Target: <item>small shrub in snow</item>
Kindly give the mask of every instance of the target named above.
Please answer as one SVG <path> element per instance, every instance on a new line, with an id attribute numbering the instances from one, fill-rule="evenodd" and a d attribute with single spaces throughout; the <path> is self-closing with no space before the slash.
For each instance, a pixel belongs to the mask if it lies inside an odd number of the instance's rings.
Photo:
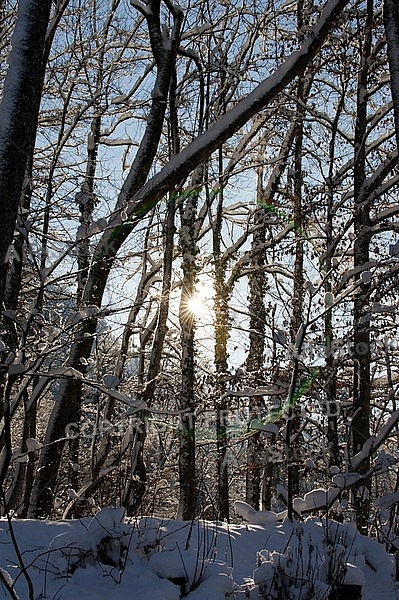
<path id="1" fill-rule="evenodd" d="M 345 528 L 345 535 L 341 537 L 341 532 L 337 524 L 329 524 L 324 533 L 323 552 L 317 550 L 311 538 L 304 539 L 304 531 L 299 523 L 293 528 L 288 547 L 282 552 L 263 550 L 257 553 L 258 565 L 253 574 L 253 586 L 248 588 L 246 596 L 252 600 L 330 600 L 343 583 L 361 586 L 363 582 L 362 573 L 360 569 L 348 562 L 354 538 L 347 533 L 349 529 Z"/>
<path id="2" fill-rule="evenodd" d="M 215 560 L 216 535 L 205 522 L 186 523 L 183 527 L 186 531 L 186 539 L 183 545 L 181 541 L 181 531 L 178 536 L 172 535 L 162 538 L 165 529 L 160 526 L 158 521 L 154 519 L 154 526 L 149 521 L 149 531 L 140 533 L 140 536 L 148 541 L 152 539 L 153 550 L 148 557 L 148 561 L 155 574 L 161 578 L 167 579 L 180 587 L 180 598 L 191 594 L 206 581 L 206 586 L 211 587 L 216 584 L 215 569 L 222 575 L 221 580 L 226 592 L 230 592 L 233 584 L 227 566 L 223 563 Z"/>
<path id="3" fill-rule="evenodd" d="M 78 536 L 67 533 L 56 536 L 51 544 L 49 554 L 49 566 L 54 573 L 59 576 L 68 576 L 74 573 L 78 568 L 82 568 L 99 563 L 121 569 L 126 556 L 132 529 L 123 523 L 125 509 L 108 507 L 96 514 L 90 522 L 86 531 Z"/>
<path id="4" fill-rule="evenodd" d="M 233 582 L 229 568 L 223 561 L 217 561 L 215 556 L 216 536 L 212 528 L 205 522 L 181 523 L 175 532 L 171 532 L 168 523 L 154 518 L 142 518 L 138 523 L 131 525 L 124 524 L 124 509 L 108 507 L 102 510 L 90 521 L 85 532 L 79 535 L 68 533 L 57 536 L 53 541 L 50 548 L 48 564 L 51 573 L 57 577 L 72 577 L 76 571 L 90 566 L 101 565 L 104 573 L 112 574 L 112 569 L 118 569 L 120 579 L 127 560 L 128 549 L 130 549 L 129 565 L 134 561 L 134 555 L 138 563 L 143 560 L 157 577 L 168 580 L 179 588 L 180 597 L 191 595 L 194 599 L 197 588 L 212 590 L 217 589 L 227 597 L 233 590 Z"/>
<path id="5" fill-rule="evenodd" d="M 258 588 L 258 598 L 268 600 L 292 600 L 296 599 L 307 600 L 318 598 L 320 590 L 324 593 L 328 587 L 319 584 L 322 582 L 317 582 L 313 571 L 314 565 L 310 559 L 307 568 L 300 559 L 298 552 L 288 549 L 287 553 L 283 554 L 276 552 L 261 551 L 258 555 L 259 565 L 253 575 L 254 583 Z"/>

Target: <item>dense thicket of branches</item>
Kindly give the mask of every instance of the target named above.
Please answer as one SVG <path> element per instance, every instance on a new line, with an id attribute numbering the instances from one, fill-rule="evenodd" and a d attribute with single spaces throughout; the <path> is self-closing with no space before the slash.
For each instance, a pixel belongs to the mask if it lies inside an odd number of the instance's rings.
<path id="1" fill-rule="evenodd" d="M 42 9 L 29 63 L 18 63 L 29 49 L 18 30 L 35 25 L 26 15 L 31 2 L 0 2 L 2 62 L 10 64 L 2 72 L 0 160 L 12 156 L 0 174 L 2 257 L 4 267 L 0 348 L 0 389 L 2 397 L 1 465 L 2 507 L 21 516 L 50 517 L 88 514 L 96 506 L 118 501 L 132 514 L 151 511 L 184 517 L 231 518 L 231 500 L 244 497 L 256 508 L 287 508 L 290 516 L 331 509 L 336 517 L 354 520 L 364 532 L 373 524 L 384 541 L 396 539 L 398 385 L 397 313 L 399 240 L 397 192 L 399 177 L 394 107 L 397 103 L 397 30 L 383 14 L 381 1 L 314 0 L 221 3 L 124 0 L 68 1 L 53 3 L 50 15 Z M 325 501 L 311 507 L 302 497 L 314 488 L 326 489 Z M 7 135 L 6 125 L 26 120 L 26 127 Z M 11 162 L 19 175 L 9 191 Z M 42 101 L 28 100 L 23 84 Z M 38 74 L 32 86 L 23 69 Z M 7 143 L 19 151 L 9 155 Z M 385 11 L 396 8 L 387 0 Z"/>

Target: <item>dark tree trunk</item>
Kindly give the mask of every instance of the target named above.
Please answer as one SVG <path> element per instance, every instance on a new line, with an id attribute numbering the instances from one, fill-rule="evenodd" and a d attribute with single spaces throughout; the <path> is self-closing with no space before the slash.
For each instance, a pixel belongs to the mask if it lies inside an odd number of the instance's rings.
<path id="1" fill-rule="evenodd" d="M 6 497 L 8 510 L 13 511 L 21 518 L 26 518 L 28 510 L 29 498 L 33 481 L 33 477 L 36 457 L 34 452 L 28 452 L 28 463 L 17 463 L 14 468 L 14 480 L 10 490 Z M 20 449 L 21 452 L 27 452 L 25 441 L 29 438 L 36 438 L 36 427 L 37 413 L 35 404 L 29 408 L 28 396 L 24 397 L 25 412 L 22 435 L 22 441 Z"/>
<path id="2" fill-rule="evenodd" d="M 367 91 L 372 38 L 373 16 L 373 0 L 368 0 L 366 21 L 363 36 L 357 94 L 357 112 L 354 147 L 354 229 L 356 237 L 354 243 L 354 265 L 359 271 L 356 275 L 359 284 L 354 301 L 353 353 L 354 357 L 353 385 L 352 450 L 354 455 L 359 452 L 370 436 L 370 411 L 371 387 L 370 364 L 371 360 L 370 341 L 370 322 L 368 316 L 368 304 L 371 286 L 368 277 L 362 278 L 361 273 L 368 268 L 371 233 L 370 200 L 363 194 L 366 177 L 365 169 L 366 159 L 366 134 L 368 122 L 367 113 Z M 353 500 L 359 531 L 367 534 L 370 503 L 370 493 L 371 479 L 369 478 L 359 487 L 353 488 Z M 369 470 L 370 460 L 366 457 L 358 467 L 358 471 L 363 474 Z"/>
<path id="3" fill-rule="evenodd" d="M 259 206 L 254 213 L 254 229 L 251 247 L 251 259 L 249 279 L 249 311 L 250 315 L 249 332 L 249 350 L 246 362 L 246 369 L 250 385 L 255 388 L 265 383 L 263 375 L 264 367 L 266 312 L 264 300 L 267 286 L 264 268 L 265 263 L 266 217 L 266 210 Z M 263 466 L 263 445 L 261 441 L 259 432 L 254 432 L 249 438 L 247 444 L 246 491 L 246 500 L 256 511 L 260 509 Z M 261 405 L 263 400 L 258 395 L 250 399 L 249 416 L 250 420 L 260 418 Z"/>
<path id="4" fill-rule="evenodd" d="M 339 238 L 334 235 L 334 219 L 335 215 L 333 177 L 335 166 L 335 148 L 338 126 L 345 100 L 345 88 L 343 88 L 333 123 L 331 139 L 329 146 L 329 163 L 328 188 L 326 202 L 326 221 L 325 228 L 326 234 L 324 260 L 320 265 L 320 270 L 324 270 L 327 275 L 324 282 L 324 289 L 328 302 L 326 302 L 326 311 L 324 319 L 325 347 L 324 391 L 326 399 L 327 435 L 329 467 L 341 465 L 338 435 L 338 421 L 339 407 L 337 401 L 337 371 L 336 358 L 334 354 L 334 329 L 333 325 L 334 309 L 332 305 L 333 301 L 333 287 L 332 283 L 333 259 L 335 251 Z"/>
<path id="5" fill-rule="evenodd" d="M 12 266 L 11 273 L 7 286 L 7 274 L 9 266 L 9 251 L 14 239 L 14 232 L 30 154 L 34 144 L 43 84 L 43 60 L 45 48 L 46 34 L 50 16 L 51 0 L 21 0 L 19 4 L 17 20 L 13 37 L 8 70 L 4 83 L 3 96 L 0 106 L 0 211 L 1 215 L 0 234 L 0 310 L 3 306 L 6 290 L 8 290 L 7 302 L 14 302 L 19 292 L 21 264 Z M 11 447 L 7 447 L 11 440 L 9 405 L 12 385 L 13 381 L 0 371 L 0 389 L 4 403 L 3 409 L 5 444 L 2 465 L 2 481 L 11 459 Z M 22 244 L 20 244 L 21 255 L 18 257 L 22 264 Z"/>
<path id="6" fill-rule="evenodd" d="M 0 105 L 0 211 L 2 216 L 0 242 L 0 305 L 3 303 L 8 263 L 6 259 L 9 249 L 13 242 L 14 232 L 29 154 L 29 149 L 33 147 L 36 131 L 43 82 L 42 75 L 42 66 L 46 35 L 50 14 L 51 0 L 20 0 L 17 21 L 13 38 L 9 69 L 4 83 L 3 98 Z"/>
<path id="7" fill-rule="evenodd" d="M 12 42 L 15 59 L 6 80 L 3 93 L 3 104 L 0 108 L 0 147 L 9 155 L 0 159 L 0 208 L 4 216 L 3 201 L 6 197 L 8 218 L 3 220 L 2 224 L 13 229 L 12 221 L 20 209 L 20 229 L 15 234 L 10 260 L 2 254 L 7 245 L 7 254 L 10 247 L 7 241 L 10 229 L 0 236 L 0 262 L 6 273 L 0 268 L 0 307 L 3 300 L 5 308 L 13 311 L 17 310 L 21 288 L 25 254 L 30 252 L 28 234 L 25 215 L 29 214 L 32 191 L 32 175 L 33 157 L 39 110 L 47 62 L 57 27 L 69 0 L 62 0 L 55 8 L 49 25 L 51 2 L 21 2 L 16 26 L 17 42 Z M 14 490 L 24 490 L 24 507 L 20 514 L 26 516 L 26 500 L 30 494 L 35 464 L 34 456 L 30 453 L 28 464 L 17 469 Z M 7 335 L 2 336 L 10 352 L 14 352 L 18 343 L 13 321 L 4 318 L 4 327 Z M 29 437 L 36 437 L 36 403 L 33 403 L 25 413 L 24 432 L 29 432 Z M 6 382 L 7 374 L 0 371 L 0 398 L 3 398 L 3 392 L 9 388 Z M 7 170 L 14 159 L 19 161 L 10 171 L 8 181 L 4 179 L 1 166 Z M 14 95 L 17 100 L 9 113 L 1 111 Z M 8 137 L 7 141 L 14 146 L 14 156 L 2 142 L 4 131 Z M 37 302 L 38 311 L 42 293 L 41 289 Z M 17 207 L 17 196 L 20 192 L 20 203 Z M 11 186 L 13 192 L 7 191 L 7 186 Z M 24 449 L 25 436 L 20 449 Z M 3 407 L 0 408 L 0 416 L 3 416 Z M 18 70 L 20 78 L 14 76 Z M 23 34 L 24 24 L 28 26 Z M 7 281 L 3 287 L 4 275 Z M 19 186 L 22 180 L 21 191 Z"/>
<path id="8" fill-rule="evenodd" d="M 282 176 L 287 164 L 287 160 L 292 149 L 295 137 L 296 127 L 295 122 L 289 128 L 285 136 L 275 165 L 265 187 L 263 187 L 263 167 L 260 167 L 258 174 L 258 183 L 257 187 L 258 203 L 264 210 L 263 218 L 267 221 L 269 213 L 273 214 L 275 209 L 273 202 L 275 197 L 278 192 Z M 268 457 L 267 449 L 265 453 L 266 461 L 262 460 L 263 477 L 262 488 L 262 507 L 265 511 L 271 508 L 272 492 L 272 487 L 275 481 L 275 468 L 274 464 Z M 272 369 L 276 369 L 275 345 L 271 361 Z M 263 314 L 264 321 L 263 328 L 266 324 L 266 314 Z M 272 323 L 272 338 L 276 337 L 273 334 L 274 328 Z M 262 322 L 258 321 L 255 325 L 259 326 Z M 262 235 L 265 243 L 265 231 Z M 264 279 L 264 275 L 261 271 L 260 276 Z M 265 279 L 262 285 L 267 285 Z M 263 452 L 264 447 L 258 449 Z M 265 311 L 265 307 L 263 303 L 263 312 Z M 269 441 L 269 445 L 275 442 Z M 272 322 L 274 317 L 272 312 Z"/>
<path id="9" fill-rule="evenodd" d="M 383 8 L 384 16 L 384 23 L 387 41 L 387 48 L 391 80 L 391 86 L 394 109 L 395 126 L 397 145 L 399 151 L 399 5 L 397 0 L 384 0 Z"/>
<path id="10" fill-rule="evenodd" d="M 179 313 L 179 317 L 181 332 L 181 381 L 180 402 L 181 418 L 180 416 L 179 482 L 180 486 L 178 516 L 184 520 L 190 520 L 195 518 L 197 514 L 198 491 L 196 477 L 195 409 L 194 388 L 195 370 L 194 345 L 195 317 L 189 307 L 189 302 L 195 293 L 197 241 L 195 225 L 198 199 L 197 192 L 193 191 L 188 197 L 181 212 L 181 224 L 179 240 L 182 257 L 182 265 L 183 275 Z"/>
<path id="11" fill-rule="evenodd" d="M 304 81 L 300 80 L 298 84 L 297 93 L 298 100 L 297 104 L 294 143 L 294 163 L 292 189 L 293 187 L 293 220 L 295 224 L 295 254 L 292 309 L 290 328 L 291 345 L 296 349 L 298 345 L 298 335 L 303 325 L 304 285 L 304 238 L 303 229 L 304 225 L 302 205 L 302 177 L 303 131 L 303 122 L 305 114 L 305 90 Z M 300 472 L 299 465 L 296 459 L 297 451 L 300 447 L 300 430 L 301 426 L 298 407 L 294 404 L 289 411 L 287 426 L 287 448 L 288 490 L 289 498 L 297 496 L 299 492 Z M 295 370 L 299 376 L 299 362 L 296 356 L 292 356 Z M 297 379 L 292 388 L 293 393 L 298 383 Z"/>
<path id="12" fill-rule="evenodd" d="M 174 251 L 174 246 L 176 203 L 175 193 L 171 193 L 168 200 L 164 230 L 163 245 L 164 249 L 162 283 L 162 287 L 153 342 L 151 350 L 146 380 L 141 399 L 150 407 L 152 403 L 156 387 L 156 379 L 159 374 L 167 329 L 167 321 L 169 313 L 170 296 L 172 281 L 172 270 Z M 126 507 L 128 516 L 135 514 L 142 502 L 146 489 L 147 476 L 144 458 L 144 446 L 147 434 L 145 415 L 142 419 L 141 428 L 135 432 L 135 436 L 132 447 L 131 466 L 131 471 L 128 489 L 124 495 L 125 500 L 123 505 Z M 176 90 L 177 80 L 176 69 L 173 67 L 169 93 L 170 105 L 170 119 L 169 117 L 171 144 L 171 154 L 173 155 L 179 152 L 180 146 L 176 100 Z"/>
<path id="13" fill-rule="evenodd" d="M 175 225 L 175 198 L 172 194 L 168 202 L 165 226 L 162 290 L 158 312 L 157 321 L 147 374 L 147 382 L 142 393 L 142 400 L 151 407 L 156 387 L 156 379 L 159 374 L 167 329 L 167 320 L 169 312 L 169 299 L 171 288 Z M 136 430 L 132 446 L 131 469 L 128 491 L 125 491 L 123 504 L 126 508 L 129 516 L 135 514 L 143 499 L 146 489 L 147 476 L 144 460 L 144 446 L 147 434 L 145 417 L 143 414 L 141 428 Z"/>
<path id="14" fill-rule="evenodd" d="M 218 493 L 218 518 L 229 520 L 228 458 L 227 405 L 224 395 L 226 388 L 225 382 L 228 369 L 228 362 L 227 344 L 229 332 L 228 287 L 225 278 L 225 263 L 221 256 L 221 239 L 223 196 L 223 188 L 220 186 L 216 217 L 213 224 L 213 253 L 215 266 L 214 283 L 215 294 L 214 299 L 215 323 L 214 361 L 216 372 L 216 386 L 215 390 L 216 396 L 217 455 Z"/>
<path id="15" fill-rule="evenodd" d="M 299 78 L 296 93 L 297 100 L 294 130 L 294 152 L 293 179 L 290 183 L 293 194 L 293 219 L 295 230 L 295 255 L 293 288 L 292 311 L 290 326 L 290 333 L 291 343 L 296 352 L 300 353 L 305 329 L 300 333 L 305 326 L 304 322 L 304 248 L 305 238 L 304 234 L 305 224 L 303 204 L 303 185 L 302 181 L 304 132 L 304 121 L 306 113 L 306 106 L 315 70 L 315 65 L 308 68 L 303 77 Z M 287 473 L 288 485 L 288 515 L 292 519 L 292 500 L 300 492 L 300 465 L 297 458 L 300 454 L 301 441 L 300 436 L 301 425 L 300 416 L 300 408 L 294 401 L 289 409 L 286 432 Z M 304 13 L 308 5 L 307 0 L 299 0 L 297 4 L 297 18 L 298 40 L 301 44 L 307 32 L 308 25 L 304 19 Z M 290 404 L 293 400 L 301 377 L 300 359 L 296 356 L 292 356 L 293 372 L 290 389 Z"/>

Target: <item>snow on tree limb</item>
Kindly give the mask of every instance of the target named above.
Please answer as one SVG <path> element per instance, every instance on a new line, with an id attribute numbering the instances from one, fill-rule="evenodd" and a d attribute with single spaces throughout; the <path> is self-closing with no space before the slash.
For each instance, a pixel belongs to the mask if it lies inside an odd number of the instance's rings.
<path id="1" fill-rule="evenodd" d="M 245 98 L 240 101 L 216 122 L 212 127 L 182 150 L 179 154 L 172 158 L 162 170 L 148 181 L 146 185 L 136 194 L 127 210 L 127 216 L 135 216 L 142 211 L 147 212 L 146 205 L 160 198 L 176 185 L 192 171 L 196 165 L 208 159 L 212 152 L 233 135 L 282 91 L 296 76 L 301 75 L 309 63 L 319 50 L 339 14 L 347 4 L 349 0 L 330 0 L 325 7 L 317 23 L 299 50 L 292 53 L 284 63 L 278 67 L 274 73 L 260 84 Z"/>
<path id="2" fill-rule="evenodd" d="M 390 433 L 397 425 L 399 421 L 399 409 L 391 414 L 387 421 L 383 426 L 378 434 L 378 436 L 369 438 L 364 444 L 362 450 L 353 457 L 351 463 L 352 468 L 355 470 L 366 457 L 369 457 L 376 453 L 376 452 L 386 440 Z"/>
<path id="3" fill-rule="evenodd" d="M 350 0 L 329 0 L 321 14 L 320 18 L 299 50 L 292 53 L 284 63 L 269 77 L 260 84 L 245 98 L 240 101 L 217 121 L 214 125 L 176 155 L 131 198 L 127 197 L 123 187 L 118 199 L 116 209 L 109 221 L 108 230 L 100 241 L 98 249 L 100 255 L 114 256 L 120 245 L 115 239 L 115 230 L 119 227 L 131 230 L 137 220 L 149 212 L 156 202 L 185 179 L 199 164 L 207 160 L 218 147 L 230 138 L 254 116 L 263 109 L 297 76 L 301 75 L 322 45 L 340 13 Z"/>

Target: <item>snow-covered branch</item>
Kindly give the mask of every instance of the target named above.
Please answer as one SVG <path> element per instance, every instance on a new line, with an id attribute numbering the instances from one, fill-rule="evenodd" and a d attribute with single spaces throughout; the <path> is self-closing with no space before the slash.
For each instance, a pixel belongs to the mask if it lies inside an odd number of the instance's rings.
<path id="1" fill-rule="evenodd" d="M 151 206 L 191 173 L 194 167 L 207 159 L 216 149 L 233 135 L 255 115 L 277 96 L 295 77 L 301 74 L 320 49 L 340 12 L 344 9 L 349 0 L 329 0 L 322 13 L 317 23 L 300 49 L 292 53 L 284 63 L 269 77 L 255 88 L 247 97 L 240 101 L 224 115 L 208 130 L 171 159 L 165 167 L 153 177 L 131 198 L 126 193 L 126 188 L 123 189 L 118 199 L 118 206 L 129 204 L 125 213 L 132 221 L 132 225 L 149 211 Z M 122 224 L 120 211 L 116 211 L 110 219 L 109 225 L 115 228 Z M 100 242 L 100 247 L 109 248 L 109 234 L 106 234 Z"/>

